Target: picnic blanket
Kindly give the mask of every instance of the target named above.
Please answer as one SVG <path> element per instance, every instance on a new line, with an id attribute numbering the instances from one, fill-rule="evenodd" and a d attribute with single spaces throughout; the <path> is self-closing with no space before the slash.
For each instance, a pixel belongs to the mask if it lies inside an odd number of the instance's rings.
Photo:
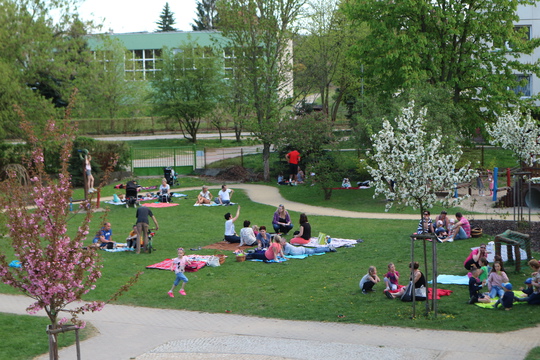
<path id="1" fill-rule="evenodd" d="M 180 204 L 172 203 L 163 203 L 159 202 L 161 203 L 149 203 L 141 204 L 141 206 L 149 207 L 154 208 L 163 208 L 177 206 Z"/>
<path id="2" fill-rule="evenodd" d="M 210 206 L 208 207 L 213 206 L 223 206 L 223 205 L 212 202 L 209 204 L 195 204 L 192 206 Z"/>
<path id="3" fill-rule="evenodd" d="M 172 196 L 175 197 L 188 197 L 188 195 L 181 193 L 172 193 Z"/>
<path id="4" fill-rule="evenodd" d="M 487 258 L 488 262 L 492 263 L 494 261 L 495 251 L 495 246 L 494 242 L 489 242 L 486 246 L 486 250 L 488 254 Z M 508 261 L 507 246 L 501 245 L 501 256 L 504 262 Z M 521 259 L 527 259 L 527 254 L 524 250 L 520 248 Z M 480 248 L 478 247 L 474 247 L 470 249 L 472 250 Z M 516 258 L 515 254 L 514 256 L 514 260 Z"/>
<path id="5" fill-rule="evenodd" d="M 281 258 L 280 256 L 279 260 L 281 261 L 273 260 L 267 260 L 253 259 L 248 260 L 250 261 L 258 262 L 273 263 L 278 263 L 282 262 L 287 261 L 287 258 Z"/>
<path id="6" fill-rule="evenodd" d="M 187 258 L 191 261 L 191 265 L 187 265 L 185 269 L 186 272 L 196 272 L 200 269 L 207 265 L 205 264 L 212 255 L 186 255 L 186 259 Z M 171 270 L 172 259 L 166 259 L 162 261 L 152 265 L 146 266 L 147 270 L 148 269 Z"/>
<path id="7" fill-rule="evenodd" d="M 492 298 L 490 303 L 480 303 L 478 302 L 474 304 L 482 308 L 489 309 L 494 309 L 493 306 L 496 302 L 498 299 L 498 297 L 494 297 L 496 298 Z M 521 291 L 514 291 L 514 295 L 517 297 L 526 297 L 527 295 Z M 514 302 L 514 306 L 515 305 L 527 304 L 527 302 Z M 502 304 L 500 304 L 498 308 L 502 308 Z"/>
<path id="8" fill-rule="evenodd" d="M 442 274 L 437 277 L 437 283 L 444 284 L 469 285 L 469 276 L 465 275 L 461 276 L 455 275 L 446 275 Z"/>
<path id="9" fill-rule="evenodd" d="M 356 240 L 350 239 L 336 238 L 332 237 L 331 239 L 331 243 L 330 244 L 336 248 L 341 247 L 352 247 L 359 242 Z M 302 246 L 311 247 L 315 247 L 326 246 L 328 245 L 322 245 L 318 243 L 318 237 L 312 237 L 311 239 L 310 237 L 310 242 Z"/>
<path id="10" fill-rule="evenodd" d="M 250 246 L 244 246 L 238 247 L 239 243 L 228 243 L 224 241 L 219 241 L 219 242 L 201 247 L 204 249 L 212 249 L 228 251 L 233 251 L 238 249 L 242 250 L 246 250 L 251 248 L 257 244 Z"/>
<path id="11" fill-rule="evenodd" d="M 436 300 L 440 299 L 441 296 L 449 296 L 453 291 L 445 289 L 439 289 L 438 287 L 437 292 Z M 428 288 L 428 300 L 431 300 L 432 298 L 433 289 L 432 288 Z M 389 292 L 393 293 L 396 293 L 400 291 L 400 289 L 406 286 L 401 285 L 398 285 L 398 289 Z"/>

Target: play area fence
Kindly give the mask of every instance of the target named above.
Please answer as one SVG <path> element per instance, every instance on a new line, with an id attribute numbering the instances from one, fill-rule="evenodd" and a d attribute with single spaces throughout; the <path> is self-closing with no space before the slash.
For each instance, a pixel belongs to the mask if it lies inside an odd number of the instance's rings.
<path id="1" fill-rule="evenodd" d="M 172 167 L 178 174 L 191 174 L 197 169 L 204 169 L 208 164 L 226 159 L 239 157 L 241 166 L 243 166 L 243 159 L 245 155 L 257 154 L 262 152 L 262 146 L 260 145 L 239 147 L 198 149 L 194 146 L 176 147 L 148 148 L 131 148 L 131 168 L 136 176 L 163 175 L 163 167 Z"/>
<path id="2" fill-rule="evenodd" d="M 187 146 L 185 147 L 142 148 L 131 148 L 131 169 L 136 176 L 163 175 L 163 169 L 166 167 L 172 167 L 178 174 L 190 174 L 196 169 L 206 167 L 205 160 L 204 150 L 197 150 L 195 146 Z"/>

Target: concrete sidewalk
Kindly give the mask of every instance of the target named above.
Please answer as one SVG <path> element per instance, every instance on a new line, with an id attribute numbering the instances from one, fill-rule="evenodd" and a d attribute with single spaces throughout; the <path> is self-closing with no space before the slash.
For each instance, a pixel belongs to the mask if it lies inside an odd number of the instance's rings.
<path id="1" fill-rule="evenodd" d="M 100 334 L 81 343 L 82 359 L 118 360 L 127 359 L 147 360 L 156 359 L 247 359 L 251 360 L 272 359 L 304 359 L 308 360 L 339 359 L 347 360 L 366 359 L 443 359 L 447 360 L 482 359 L 498 360 L 523 359 L 531 348 L 540 345 L 537 329 L 527 329 L 500 334 L 429 330 L 334 323 L 327 323 L 280 320 L 225 314 L 212 314 L 188 311 L 159 309 L 114 305 L 107 305 L 102 312 L 86 313 L 82 318 L 92 323 L 98 330 Z M 24 309 L 32 302 L 28 297 L 11 295 L 0 295 L 0 312 L 25 314 Z M 61 359 L 76 359 L 75 345 L 60 351 Z M 47 360 L 49 355 L 43 355 L 38 360 Z M 171 301 L 182 301 L 181 296 Z"/>

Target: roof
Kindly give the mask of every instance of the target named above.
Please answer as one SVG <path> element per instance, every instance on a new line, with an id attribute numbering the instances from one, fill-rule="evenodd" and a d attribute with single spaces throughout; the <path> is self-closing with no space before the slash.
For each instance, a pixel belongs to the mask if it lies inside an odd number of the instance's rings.
<path id="1" fill-rule="evenodd" d="M 101 41 L 100 36 L 107 36 L 119 39 L 128 50 L 136 50 L 159 49 L 165 47 L 176 48 L 182 45 L 183 43 L 194 42 L 202 46 L 213 46 L 215 41 L 224 43 L 225 39 L 219 31 L 194 31 L 190 32 L 180 31 L 175 31 L 171 32 L 154 32 L 152 33 L 146 32 L 111 34 L 108 33 L 95 35 L 89 35 L 89 45 L 91 49 L 96 49 Z"/>

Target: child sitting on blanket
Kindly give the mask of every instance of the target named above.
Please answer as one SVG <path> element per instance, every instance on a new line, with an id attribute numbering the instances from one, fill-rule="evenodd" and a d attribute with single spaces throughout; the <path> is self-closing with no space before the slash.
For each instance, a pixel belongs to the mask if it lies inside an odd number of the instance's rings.
<path id="1" fill-rule="evenodd" d="M 491 299 L 489 296 L 485 295 L 481 292 L 482 286 L 482 282 L 479 277 L 481 270 L 479 269 L 475 269 L 472 271 L 472 275 L 469 279 L 469 293 L 470 297 L 468 303 L 473 304 L 477 302 L 484 303 L 490 303 Z"/>
<path id="2" fill-rule="evenodd" d="M 189 281 L 187 277 L 184 275 L 185 267 L 186 265 L 190 265 L 192 263 L 185 256 L 184 248 L 178 248 L 178 257 L 174 258 L 171 267 L 171 271 L 175 271 L 176 277 L 172 287 L 168 294 L 172 298 L 174 298 L 174 290 L 179 283 L 182 282 L 181 288 L 179 291 L 180 294 L 184 296 L 186 295 L 184 288 L 185 283 Z"/>
<path id="3" fill-rule="evenodd" d="M 129 235 L 126 239 L 128 249 L 129 248 L 136 248 L 137 238 L 137 229 L 136 225 L 133 225 L 133 228 Z"/>
<path id="4" fill-rule="evenodd" d="M 498 299 L 496 303 L 492 306 L 496 309 L 501 302 L 504 308 L 504 309 L 508 311 L 509 309 L 510 311 L 513 306 L 513 302 L 518 299 L 516 298 L 514 294 L 512 284 L 510 283 L 506 283 L 502 285 L 504 292 L 504 293 L 502 297 Z"/>
<path id="5" fill-rule="evenodd" d="M 369 292 L 373 292 L 373 286 L 377 283 L 381 281 L 377 274 L 377 270 L 375 266 L 370 266 L 366 275 L 364 275 L 359 284 L 360 288 L 361 289 L 363 294 L 367 294 Z"/>
<path id="6" fill-rule="evenodd" d="M 389 263 L 388 266 L 388 272 L 385 274 L 384 281 L 386 285 L 386 290 L 391 290 L 393 291 L 398 289 L 399 285 L 399 272 L 395 269 L 395 265 L 393 263 Z"/>

